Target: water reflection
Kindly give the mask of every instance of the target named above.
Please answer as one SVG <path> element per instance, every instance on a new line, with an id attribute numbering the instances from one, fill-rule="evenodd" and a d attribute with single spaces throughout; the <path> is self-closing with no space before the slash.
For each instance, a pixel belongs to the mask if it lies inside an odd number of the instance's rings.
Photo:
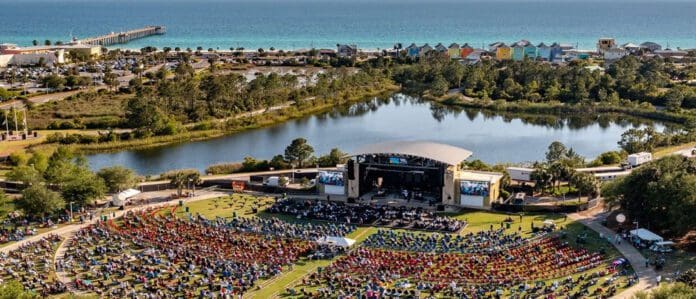
<path id="1" fill-rule="evenodd" d="M 155 174 L 173 168 L 195 168 L 202 169 L 214 163 L 240 161 L 246 156 L 269 158 L 282 152 L 292 139 L 303 136 L 313 145 L 317 153 L 322 154 L 335 147 L 350 151 L 364 144 L 392 140 L 427 140 L 451 144 L 472 150 L 475 158 L 490 162 L 521 162 L 542 159 L 547 146 L 553 141 L 558 140 L 572 147 L 580 154 L 590 158 L 604 151 L 616 149 L 621 133 L 632 127 L 654 126 L 661 131 L 666 125 L 649 120 L 612 114 L 563 115 L 557 116 L 524 114 L 477 109 L 448 107 L 401 94 L 396 94 L 333 109 L 319 114 L 269 127 L 252 130 L 211 140 L 178 144 L 155 148 L 94 155 L 88 156 L 91 166 L 96 169 L 117 164 L 132 168 L 142 174 Z"/>

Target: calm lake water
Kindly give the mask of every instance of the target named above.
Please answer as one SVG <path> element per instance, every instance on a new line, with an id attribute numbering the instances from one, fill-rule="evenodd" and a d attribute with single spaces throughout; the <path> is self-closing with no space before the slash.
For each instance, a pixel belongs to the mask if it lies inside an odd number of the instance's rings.
<path id="1" fill-rule="evenodd" d="M 318 154 L 323 154 L 335 147 L 348 152 L 366 144 L 395 140 L 427 140 L 459 146 L 473 151 L 472 159 L 480 159 L 486 162 L 525 162 L 543 159 L 546 148 L 553 141 L 561 141 L 589 159 L 605 151 L 617 149 L 617 142 L 624 131 L 630 128 L 651 125 L 662 131 L 664 125 L 640 119 L 606 115 L 581 118 L 561 118 L 545 116 L 515 115 L 504 115 L 475 109 L 455 110 L 425 102 L 400 94 L 335 109 L 329 112 L 287 122 L 274 126 L 252 130 L 211 140 L 178 144 L 143 150 L 134 150 L 92 155 L 88 156 L 91 167 L 95 169 L 113 165 L 122 165 L 133 169 L 142 174 L 157 174 L 168 170 L 182 168 L 195 168 L 203 170 L 209 165 L 224 162 L 240 161 L 246 156 L 267 159 L 283 152 L 285 147 L 295 138 L 302 137 L 307 139 Z"/>

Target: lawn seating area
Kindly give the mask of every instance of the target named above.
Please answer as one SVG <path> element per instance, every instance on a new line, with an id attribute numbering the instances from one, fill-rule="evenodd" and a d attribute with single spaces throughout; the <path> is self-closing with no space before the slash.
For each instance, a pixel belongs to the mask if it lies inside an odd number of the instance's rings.
<path id="1" fill-rule="evenodd" d="M 62 293 L 66 290 L 66 286 L 55 279 L 55 270 L 53 260 L 56 248 L 64 239 L 55 235 L 49 235 L 39 240 L 25 244 L 7 253 L 0 253 L 0 285 L 4 281 L 14 280 L 20 282 L 25 288 L 45 297 L 50 295 Z"/>
<path id="2" fill-rule="evenodd" d="M 348 223 L 360 225 L 370 225 L 375 226 L 451 233 L 457 232 L 466 226 L 466 222 L 455 218 L 438 216 L 434 213 L 423 208 L 380 206 L 361 204 L 350 204 L 342 202 L 313 200 L 283 199 L 273 204 L 267 211 L 271 213 L 283 214 L 306 219 Z"/>
<path id="3" fill-rule="evenodd" d="M 567 296 L 571 298 L 588 297 L 605 298 L 615 294 L 617 290 L 635 282 L 628 275 L 629 271 L 604 259 L 600 253 L 574 248 L 557 236 L 546 235 L 527 240 L 522 244 L 497 252 L 465 253 L 437 253 L 430 251 L 390 250 L 366 244 L 335 260 L 331 265 L 305 277 L 301 283 L 285 292 L 286 297 L 317 298 L 333 297 L 370 298 L 413 296 L 417 298 L 425 296 L 469 298 L 512 296 Z M 407 235 L 397 233 L 395 237 L 403 237 Z"/>
<path id="4" fill-rule="evenodd" d="M 117 222 L 111 221 L 101 223 L 82 230 L 71 240 L 66 254 L 65 263 L 77 289 L 103 296 L 123 297 L 156 294 L 162 297 L 181 296 L 187 297 L 220 294 L 241 295 L 252 289 L 259 280 L 271 278 L 292 267 L 300 258 L 313 259 L 331 258 L 343 253 L 342 249 L 331 246 L 320 246 L 308 240 L 313 238 L 314 230 L 337 233 L 350 231 L 352 226 L 282 224 L 275 221 L 256 218 L 233 218 L 229 223 L 220 218 L 208 220 L 200 214 L 186 219 L 174 216 L 178 206 L 135 213 L 129 213 Z"/>

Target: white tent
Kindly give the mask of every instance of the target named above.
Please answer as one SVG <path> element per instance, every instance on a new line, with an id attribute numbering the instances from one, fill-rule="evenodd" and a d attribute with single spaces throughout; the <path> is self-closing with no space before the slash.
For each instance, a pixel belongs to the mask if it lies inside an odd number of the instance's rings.
<path id="1" fill-rule="evenodd" d="M 113 195 L 112 204 L 114 206 L 123 206 L 128 199 L 136 195 L 142 193 L 138 190 L 134 189 L 128 189 Z"/>
<path id="2" fill-rule="evenodd" d="M 636 237 L 644 241 L 653 242 L 659 242 L 663 241 L 663 238 L 656 234 L 646 229 L 640 228 L 639 229 L 631 230 L 630 233 L 631 235 Z"/>
<path id="3" fill-rule="evenodd" d="M 326 236 L 318 239 L 315 241 L 319 244 L 323 244 L 332 245 L 343 247 L 349 247 L 353 245 L 356 241 L 355 240 L 343 237 Z"/>

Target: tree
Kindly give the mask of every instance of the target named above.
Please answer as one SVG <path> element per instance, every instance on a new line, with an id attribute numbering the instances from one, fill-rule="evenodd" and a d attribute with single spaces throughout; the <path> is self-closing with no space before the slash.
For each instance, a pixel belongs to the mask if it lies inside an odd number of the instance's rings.
<path id="1" fill-rule="evenodd" d="M 91 205 L 95 200 L 103 197 L 107 189 L 103 180 L 87 169 L 79 168 L 72 176 L 72 178 L 61 186 L 61 194 L 65 200 L 74 202 L 80 205 Z"/>
<path id="2" fill-rule="evenodd" d="M 286 147 L 285 152 L 285 159 L 297 167 L 302 168 L 307 160 L 311 157 L 314 152 L 314 150 L 312 146 L 308 144 L 306 139 L 302 138 L 297 138 L 292 141 L 290 145 Z"/>
<path id="3" fill-rule="evenodd" d="M 544 163 L 538 163 L 538 162 L 534 164 L 534 169 L 530 175 L 530 179 L 535 182 L 535 189 L 543 191 L 551 184 L 553 177 L 549 170 L 548 166 Z"/>
<path id="4" fill-rule="evenodd" d="M 0 189 L 0 218 L 2 218 L 6 216 L 6 211 L 5 206 L 6 204 L 11 202 L 11 199 L 5 194 L 4 190 Z"/>
<path id="5" fill-rule="evenodd" d="M 149 134 L 156 134 L 165 127 L 167 121 L 166 117 L 152 100 L 141 96 L 136 96 L 127 101 L 125 111 L 127 123 L 130 127 L 138 129 Z"/>
<path id="6" fill-rule="evenodd" d="M 108 87 L 114 90 L 118 87 L 119 84 L 118 77 L 116 74 L 110 71 L 109 72 L 105 72 L 104 76 L 103 81 Z"/>
<path id="7" fill-rule="evenodd" d="M 650 151 L 655 147 L 657 143 L 658 135 L 652 127 L 647 127 L 643 129 L 638 129 L 634 128 L 630 129 L 623 133 L 622 133 L 620 141 L 618 141 L 619 146 L 624 150 L 630 154 L 641 152 Z"/>
<path id="8" fill-rule="evenodd" d="M 44 45 L 46 46 L 50 46 L 51 45 L 51 41 L 47 39 L 47 40 L 44 41 Z"/>
<path id="9" fill-rule="evenodd" d="M 67 205 L 61 197 L 59 193 L 50 190 L 40 183 L 27 188 L 22 191 L 22 196 L 18 203 L 21 209 L 26 213 L 30 215 L 39 215 L 43 217 L 47 215 L 50 215 L 62 209 Z"/>
<path id="10" fill-rule="evenodd" d="M 42 152 L 38 151 L 37 151 L 32 154 L 32 155 L 30 159 L 28 160 L 27 165 L 34 166 L 32 167 L 41 173 L 44 173 L 48 167 L 48 156 Z"/>
<path id="11" fill-rule="evenodd" d="M 52 89 L 55 90 L 59 90 L 63 88 L 65 86 L 66 82 L 65 78 L 59 75 L 55 74 L 51 74 L 41 79 L 42 80 L 42 84 L 44 84 L 46 88 Z"/>
<path id="12" fill-rule="evenodd" d="M 324 167 L 334 167 L 338 164 L 346 163 L 347 159 L 347 153 L 341 151 L 337 148 L 333 148 L 327 155 L 320 156 L 318 159 L 319 166 Z"/>
<path id="13" fill-rule="evenodd" d="M 687 285 L 683 283 L 664 283 L 658 288 L 653 289 L 649 293 L 639 292 L 636 296 L 636 298 L 641 299 L 689 299 L 696 298 L 696 288 Z"/>
<path id="14" fill-rule="evenodd" d="M 33 167 L 24 165 L 14 167 L 6 174 L 6 178 L 10 181 L 19 182 L 23 183 L 26 186 L 37 184 L 43 181 L 43 178 L 40 172 L 39 172 Z"/>
<path id="15" fill-rule="evenodd" d="M 682 86 L 672 88 L 664 94 L 664 98 L 665 106 L 671 111 L 675 111 L 682 107 L 683 102 L 685 97 L 684 93 L 686 88 Z"/>
<path id="16" fill-rule="evenodd" d="M 600 154 L 592 163 L 592 165 L 596 166 L 603 165 L 610 165 L 617 164 L 621 163 L 622 159 L 623 159 L 620 153 L 615 151 L 610 151 Z"/>
<path id="17" fill-rule="evenodd" d="M 32 43 L 33 46 L 38 46 L 39 43 L 38 40 L 33 40 Z"/>
<path id="18" fill-rule="evenodd" d="M 608 207 L 620 207 L 631 220 L 637 221 L 643 226 L 667 235 L 678 236 L 683 234 L 696 227 L 696 200 L 696 161 L 677 155 L 671 155 L 646 164 L 633 170 L 629 175 L 615 180 L 604 185 L 602 189 L 602 194 Z"/>
<path id="19" fill-rule="evenodd" d="M 548 162 L 551 163 L 558 161 L 565 157 L 567 153 L 567 149 L 565 145 L 562 143 L 558 141 L 553 141 L 548 147 L 547 151 L 545 155 Z"/>
<path id="20" fill-rule="evenodd" d="M 180 196 L 182 195 L 182 191 L 185 187 L 190 186 L 194 186 L 201 183 L 200 175 L 199 171 L 195 169 L 183 169 L 167 173 L 164 177 L 170 180 L 170 184 L 176 186 L 177 190 L 177 195 Z"/>
<path id="21" fill-rule="evenodd" d="M 597 178 L 593 174 L 582 172 L 575 172 L 570 179 L 570 184 L 574 186 L 577 189 L 581 196 L 584 194 L 592 197 L 596 197 L 599 184 Z"/>
<path id="22" fill-rule="evenodd" d="M 24 286 L 16 280 L 11 280 L 4 283 L 5 284 L 0 284 L 0 299 L 31 299 L 40 298 L 40 296 L 33 292 L 25 290 Z"/>
<path id="23" fill-rule="evenodd" d="M 100 169 L 96 174 L 104 181 L 109 192 L 119 192 L 126 189 L 133 187 L 137 182 L 137 177 L 134 172 L 130 169 L 122 166 L 113 166 Z"/>

